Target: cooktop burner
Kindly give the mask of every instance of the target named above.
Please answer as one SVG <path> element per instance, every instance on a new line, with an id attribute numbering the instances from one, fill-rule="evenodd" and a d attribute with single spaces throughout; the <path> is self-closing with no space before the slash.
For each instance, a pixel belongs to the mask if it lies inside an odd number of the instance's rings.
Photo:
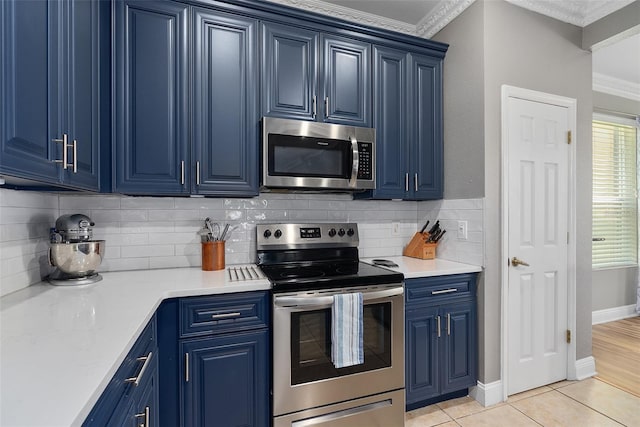
<path id="1" fill-rule="evenodd" d="M 356 262 L 350 265 L 337 265 L 333 263 L 294 266 L 270 265 L 262 265 L 261 269 L 265 275 L 272 283 L 274 292 L 284 292 L 294 290 L 303 290 L 337 288 L 367 285 L 373 285 L 403 282 L 404 276 L 400 273 L 361 262 Z"/>
<path id="2" fill-rule="evenodd" d="M 359 261 L 357 246 L 359 242 L 357 224 L 351 223 L 329 223 L 325 224 L 261 224 L 256 227 L 258 264 L 265 275 L 272 283 L 274 292 L 337 288 L 397 283 L 401 283 L 405 277 L 400 273 L 365 263 Z"/>

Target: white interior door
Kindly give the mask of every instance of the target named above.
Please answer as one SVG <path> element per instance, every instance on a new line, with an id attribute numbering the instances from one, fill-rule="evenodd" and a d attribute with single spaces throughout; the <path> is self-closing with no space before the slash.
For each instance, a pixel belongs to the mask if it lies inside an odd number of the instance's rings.
<path id="1" fill-rule="evenodd" d="M 505 140 L 508 145 L 507 169 L 508 217 L 507 255 L 509 260 L 507 298 L 508 323 L 506 323 L 508 348 L 507 395 L 513 394 L 567 378 L 568 282 L 569 166 L 570 157 L 568 138 L 570 126 L 569 108 L 537 101 L 508 97 L 505 129 L 508 133 Z M 521 260 L 523 264 L 514 263 L 514 257 Z"/>

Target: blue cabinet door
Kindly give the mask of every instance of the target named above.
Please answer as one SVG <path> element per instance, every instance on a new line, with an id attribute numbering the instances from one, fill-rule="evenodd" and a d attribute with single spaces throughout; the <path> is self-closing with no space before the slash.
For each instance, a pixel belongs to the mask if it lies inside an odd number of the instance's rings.
<path id="1" fill-rule="evenodd" d="M 405 330 L 406 338 L 406 371 L 405 382 L 407 406 L 420 401 L 436 396 L 440 394 L 440 378 L 441 374 L 439 342 L 442 331 L 437 329 L 442 323 L 438 321 L 439 311 L 437 307 L 407 309 Z"/>
<path id="2" fill-rule="evenodd" d="M 177 2 L 132 1 L 114 1 L 115 31 L 115 47 L 113 60 L 115 64 L 115 127 L 113 137 L 113 144 L 115 148 L 115 162 L 114 191 L 131 194 L 177 194 L 189 191 L 187 184 L 190 178 L 189 137 L 187 118 L 187 63 L 188 46 L 187 30 L 188 6 Z"/>
<path id="3" fill-rule="evenodd" d="M 109 12 L 107 3 L 95 1 L 76 2 L 68 1 L 6 1 L 0 5 L 3 39 L 0 47 L 3 60 L 0 90 L 4 104 L 0 127 L 2 155 L 0 161 L 0 173 L 41 183 L 94 191 L 99 189 L 99 147 L 101 134 L 99 100 L 101 85 L 108 85 L 108 75 L 99 75 L 103 57 L 99 38 L 108 37 L 109 23 Z M 68 143 L 66 151 L 62 142 L 65 137 Z"/>
<path id="4" fill-rule="evenodd" d="M 408 60 L 406 52 L 388 48 L 374 46 L 373 52 L 373 97 L 375 101 L 373 123 L 376 130 L 376 188 L 373 192 L 374 198 L 402 199 L 406 196 L 406 185 L 408 154 L 406 147 L 407 139 L 407 64 Z"/>
<path id="5" fill-rule="evenodd" d="M 259 140 L 257 42 L 257 21 L 220 12 L 215 12 L 204 9 L 194 9 L 193 32 L 194 57 L 193 100 L 194 129 L 193 136 L 193 155 L 196 177 L 192 181 L 192 193 L 215 195 L 254 196 L 258 194 L 258 154 Z"/>
<path id="6" fill-rule="evenodd" d="M 318 109 L 317 99 L 318 32 L 267 22 L 262 25 L 262 110 L 262 115 L 307 120 L 315 120 Z"/>
<path id="7" fill-rule="evenodd" d="M 104 37 L 103 33 L 109 32 L 109 11 L 104 2 L 90 1 L 69 1 L 66 5 L 65 15 L 68 19 L 66 27 L 68 40 L 69 53 L 63 67 L 66 77 L 67 106 L 63 127 L 69 134 L 69 143 L 73 146 L 69 154 L 71 167 L 62 168 L 63 182 L 76 188 L 91 190 L 99 190 L 99 156 L 102 133 L 100 124 L 101 114 L 109 114 L 100 108 L 101 84 L 108 84 L 109 75 L 104 75 L 104 66 L 101 62 L 106 60 L 107 52 L 101 52 L 100 37 Z"/>
<path id="8" fill-rule="evenodd" d="M 476 385 L 477 353 L 476 346 L 477 334 L 475 302 L 462 302 L 443 306 L 440 314 L 444 320 L 446 332 L 443 351 L 442 388 L 442 393 L 447 393 Z"/>
<path id="9" fill-rule="evenodd" d="M 181 372 L 185 372 L 183 383 L 183 425 L 187 427 L 216 426 L 232 427 L 249 426 L 260 427 L 269 425 L 269 388 L 268 373 L 270 369 L 269 357 L 268 330 L 259 330 L 250 332 L 221 335 L 208 338 L 184 340 L 180 342 L 180 354 L 184 355 L 181 365 Z"/>
<path id="10" fill-rule="evenodd" d="M 0 31 L 2 35 L 0 42 L 0 98 L 2 102 L 2 111 L 0 115 L 0 174 L 4 174 L 49 183 L 56 183 L 59 178 L 58 164 L 53 161 L 61 158 L 62 148 L 51 140 L 62 137 L 59 120 L 60 109 L 58 62 L 62 41 L 59 17 L 61 13 L 62 4 L 58 2 L 34 1 L 2 1 L 0 5 Z"/>
<path id="11" fill-rule="evenodd" d="M 411 130 L 409 137 L 411 142 L 411 163 L 409 168 L 412 174 L 412 194 L 410 198 L 418 200 L 439 199 L 443 198 L 443 160 L 442 87 L 442 60 L 422 55 L 411 54 L 411 110 L 410 122 Z"/>
<path id="12" fill-rule="evenodd" d="M 322 35 L 323 55 L 322 59 L 323 65 L 323 120 L 328 122 L 345 124 L 357 126 L 371 126 L 371 77 L 370 64 L 371 48 L 370 44 L 332 35 Z"/>

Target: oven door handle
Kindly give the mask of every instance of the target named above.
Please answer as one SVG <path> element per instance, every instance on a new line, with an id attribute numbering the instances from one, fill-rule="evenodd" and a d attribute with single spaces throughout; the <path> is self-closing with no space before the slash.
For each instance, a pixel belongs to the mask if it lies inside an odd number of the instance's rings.
<path id="1" fill-rule="evenodd" d="M 304 297 L 290 296 L 276 296 L 274 298 L 274 305 L 282 307 L 320 306 L 331 306 L 333 303 L 333 296 L 308 296 Z M 363 292 L 363 301 L 365 301 L 382 298 L 387 298 L 404 294 L 403 286 L 396 287 L 377 291 Z"/>

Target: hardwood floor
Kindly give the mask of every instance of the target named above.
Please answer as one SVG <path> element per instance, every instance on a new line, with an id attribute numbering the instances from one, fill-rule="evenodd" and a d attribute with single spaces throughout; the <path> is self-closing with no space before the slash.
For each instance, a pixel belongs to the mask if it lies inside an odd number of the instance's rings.
<path id="1" fill-rule="evenodd" d="M 592 326 L 592 333 L 593 355 L 596 362 L 597 378 L 626 391 L 640 398 L 640 315 L 626 319 Z"/>

